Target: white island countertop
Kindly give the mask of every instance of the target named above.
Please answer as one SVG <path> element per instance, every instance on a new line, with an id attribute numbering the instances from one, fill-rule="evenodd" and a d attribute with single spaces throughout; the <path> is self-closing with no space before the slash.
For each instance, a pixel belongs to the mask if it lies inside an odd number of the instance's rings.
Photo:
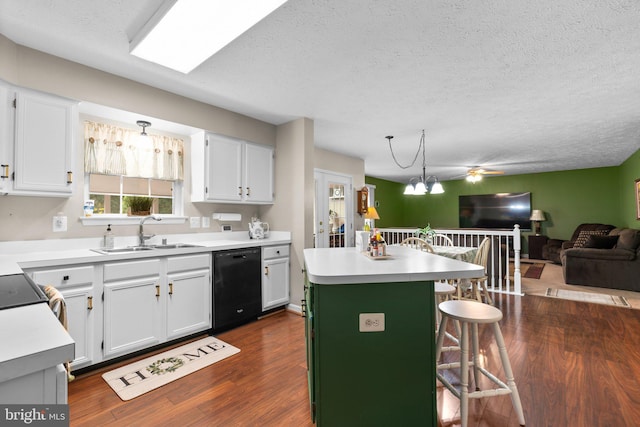
<path id="1" fill-rule="evenodd" d="M 0 382 L 6 381 L 48 368 L 64 362 L 74 360 L 74 341 L 65 330 L 46 303 L 39 303 L 20 307 L 0 310 L 0 361 Z"/>
<path id="2" fill-rule="evenodd" d="M 423 281 L 481 277 L 484 273 L 483 266 L 460 261 L 402 246 L 389 246 L 387 249 L 388 259 L 371 259 L 353 247 L 347 248 L 326 248 L 304 249 L 304 258 L 309 281 L 315 284 L 336 284 L 381 283 Z"/>

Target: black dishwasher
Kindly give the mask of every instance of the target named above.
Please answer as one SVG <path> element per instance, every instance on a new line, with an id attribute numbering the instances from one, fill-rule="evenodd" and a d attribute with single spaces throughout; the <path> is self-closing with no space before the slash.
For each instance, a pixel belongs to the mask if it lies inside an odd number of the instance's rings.
<path id="1" fill-rule="evenodd" d="M 213 293 L 214 321 L 213 327 L 214 331 L 218 331 L 231 328 L 255 319 L 259 316 L 262 310 L 261 291 L 261 248 L 244 248 L 214 252 L 213 267 L 214 274 Z"/>

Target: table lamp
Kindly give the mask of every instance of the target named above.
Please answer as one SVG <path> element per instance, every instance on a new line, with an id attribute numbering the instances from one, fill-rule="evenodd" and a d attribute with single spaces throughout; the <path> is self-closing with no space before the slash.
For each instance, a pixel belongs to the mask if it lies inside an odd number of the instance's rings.
<path id="1" fill-rule="evenodd" d="M 541 222 L 546 220 L 544 212 L 541 210 L 533 210 L 531 215 L 530 220 L 534 222 L 535 234 L 536 235 L 540 235 Z"/>
<path id="2" fill-rule="evenodd" d="M 367 208 L 367 212 L 364 215 L 365 220 L 375 220 L 380 219 L 380 218 L 375 207 L 370 206 Z M 364 230 L 366 231 L 370 231 L 370 226 L 368 222 L 365 222 Z"/>

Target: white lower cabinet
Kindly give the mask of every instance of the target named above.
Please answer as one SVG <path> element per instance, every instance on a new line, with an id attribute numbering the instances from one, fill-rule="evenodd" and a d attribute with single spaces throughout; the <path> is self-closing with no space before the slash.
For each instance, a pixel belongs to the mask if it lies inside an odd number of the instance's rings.
<path id="1" fill-rule="evenodd" d="M 212 313 L 211 284 L 211 253 L 176 256 L 104 264 L 104 359 L 120 356 L 174 339 L 210 329 Z"/>
<path id="2" fill-rule="evenodd" d="M 211 328 L 212 308 L 212 300 L 211 293 L 212 289 L 211 278 L 211 253 L 193 255 L 169 257 L 167 261 L 167 280 L 168 284 L 167 301 L 167 339 L 173 339 Z"/>
<path id="3" fill-rule="evenodd" d="M 160 274 L 160 259 L 148 259 L 138 261 L 109 263 L 104 265 L 104 342 L 103 354 L 105 359 L 124 355 L 162 342 L 162 313 L 163 295 L 161 291 Z"/>
<path id="4" fill-rule="evenodd" d="M 264 247 L 262 251 L 262 265 L 263 269 L 262 284 L 262 307 L 263 311 L 289 303 L 289 297 L 290 279 L 289 272 L 290 266 L 289 249 L 289 245 L 283 245 L 279 246 L 274 246 Z"/>
<path id="5" fill-rule="evenodd" d="M 95 305 L 97 301 L 94 283 L 99 280 L 93 266 L 70 266 L 62 268 L 37 270 L 26 270 L 36 284 L 43 286 L 51 285 L 60 291 L 65 301 L 67 316 L 67 330 L 75 342 L 75 358 L 71 363 L 72 370 L 93 364 L 94 358 L 94 333 L 96 314 Z"/>
<path id="6" fill-rule="evenodd" d="M 55 268 L 29 269 L 24 270 L 39 286 L 52 285 L 61 292 L 66 304 L 69 333 L 75 342 L 75 358 L 71 364 L 72 370 L 82 368 L 172 340 L 212 329 L 212 278 L 211 274 L 212 258 L 211 252 L 200 253 L 81 265 L 60 266 Z"/>

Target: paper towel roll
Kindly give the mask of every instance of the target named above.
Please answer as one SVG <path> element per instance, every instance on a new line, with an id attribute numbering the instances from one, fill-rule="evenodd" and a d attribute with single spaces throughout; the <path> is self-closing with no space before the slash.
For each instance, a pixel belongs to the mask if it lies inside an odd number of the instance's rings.
<path id="1" fill-rule="evenodd" d="M 213 213 L 212 215 L 212 219 L 220 221 L 241 221 L 241 214 L 237 213 Z"/>

